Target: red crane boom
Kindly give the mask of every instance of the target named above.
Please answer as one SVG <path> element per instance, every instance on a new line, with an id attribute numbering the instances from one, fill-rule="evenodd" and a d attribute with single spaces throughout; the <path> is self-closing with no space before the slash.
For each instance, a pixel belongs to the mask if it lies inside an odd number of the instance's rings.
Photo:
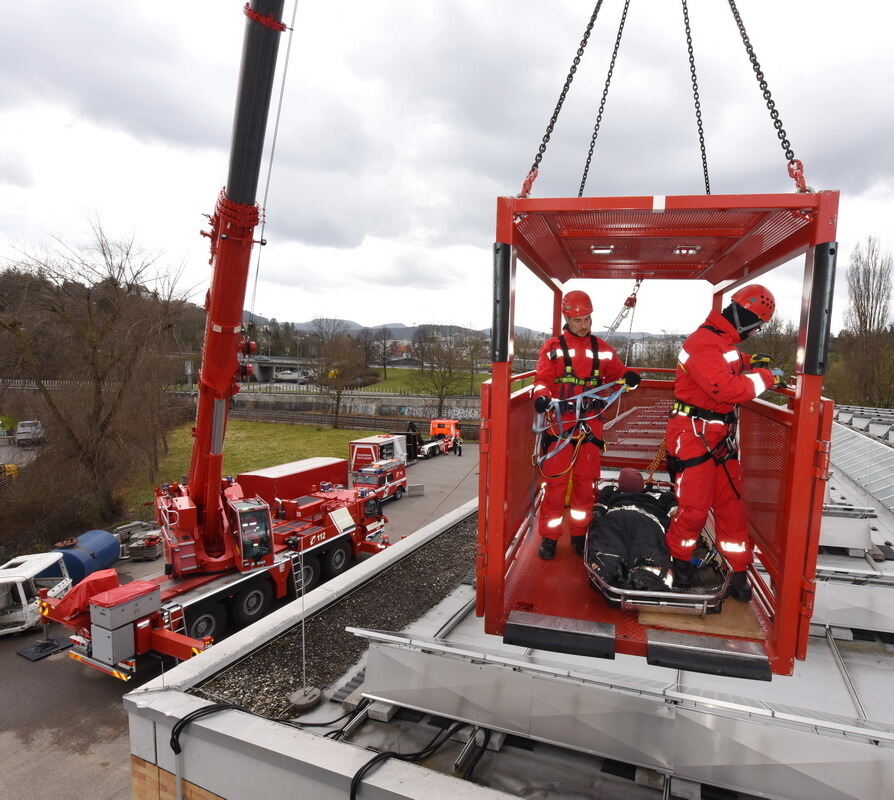
<path id="1" fill-rule="evenodd" d="M 221 486 L 223 444 L 231 397 L 238 392 L 239 353 L 249 353 L 253 345 L 242 336 L 242 316 L 255 226 L 260 222 L 256 196 L 268 113 L 272 92 L 284 0 L 254 0 L 246 9 L 247 21 L 233 131 L 227 185 L 220 193 L 211 223 L 210 237 L 212 281 L 205 303 L 207 314 L 198 392 L 198 404 L 191 461 L 186 486 L 172 484 L 157 494 L 159 519 L 166 531 L 166 552 L 173 576 L 199 572 L 217 572 L 241 566 L 242 558 L 233 536 L 225 502 L 226 487 Z"/>

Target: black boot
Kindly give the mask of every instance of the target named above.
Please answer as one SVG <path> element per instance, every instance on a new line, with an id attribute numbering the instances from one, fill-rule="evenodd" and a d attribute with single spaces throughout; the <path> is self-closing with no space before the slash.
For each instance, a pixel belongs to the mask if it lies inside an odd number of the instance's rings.
<path id="1" fill-rule="evenodd" d="M 659 573 L 654 571 L 656 568 L 643 565 L 636 565 L 630 572 L 628 583 L 631 588 L 638 591 L 668 591 L 669 587 L 664 583 Z"/>
<path id="2" fill-rule="evenodd" d="M 747 573 L 744 571 L 734 573 L 730 584 L 728 593 L 730 597 L 736 600 L 744 602 L 749 602 L 752 598 L 752 591 L 748 581 Z"/>
<path id="3" fill-rule="evenodd" d="M 580 536 L 571 536 L 571 542 L 572 546 L 577 554 L 582 557 L 584 553 L 585 542 L 586 538 L 583 534 Z"/>
<path id="4" fill-rule="evenodd" d="M 691 562 L 682 559 L 672 558 L 673 576 L 673 587 L 681 589 L 687 589 L 691 588 L 694 570 Z"/>
<path id="5" fill-rule="evenodd" d="M 556 540 L 555 540 L 544 537 L 541 540 L 539 551 L 539 558 L 546 560 L 550 560 L 554 558 L 556 549 Z"/>

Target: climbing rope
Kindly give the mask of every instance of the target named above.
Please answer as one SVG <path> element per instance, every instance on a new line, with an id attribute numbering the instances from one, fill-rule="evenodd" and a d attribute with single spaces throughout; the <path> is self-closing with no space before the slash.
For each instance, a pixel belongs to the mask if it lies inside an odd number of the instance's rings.
<path id="1" fill-rule="evenodd" d="M 796 158 L 776 107 L 763 72 L 757 58 L 734 0 L 728 0 L 734 18 L 760 88 L 786 159 L 788 164 L 788 174 L 794 179 L 799 192 L 807 192 L 812 191 L 806 184 L 802 162 Z"/>
<path id="2" fill-rule="evenodd" d="M 605 82 L 597 115 L 579 188 L 578 197 L 582 197 L 583 195 L 603 115 L 608 94 L 628 12 L 630 0 L 625 0 L 623 11 L 616 38 L 610 63 Z"/>
<path id="3" fill-rule="evenodd" d="M 606 409 L 619 399 L 624 392 L 631 390 L 622 379 L 592 388 L 565 400 L 551 399 L 546 411 L 535 415 L 532 429 L 535 434 L 534 451 L 532 457 L 532 462 L 546 479 L 559 476 L 546 476 L 542 470 L 543 463 L 557 454 L 573 443 L 575 447 L 575 452 L 568 470 L 573 466 L 584 437 L 590 432 L 585 421 L 601 418 Z M 543 437 L 545 433 L 555 436 L 560 443 L 554 450 L 543 453 Z M 563 418 L 569 414 L 573 414 L 570 420 Z M 598 408 L 590 407 L 596 403 L 600 404 Z"/>
<path id="4" fill-rule="evenodd" d="M 577 70 L 602 4 L 602 0 L 598 0 L 595 6 L 570 68 L 557 102 L 531 167 L 524 181 L 519 197 L 524 198 L 528 197 L 538 174 L 540 164 L 568 92 Z"/>
<path id="5" fill-rule="evenodd" d="M 662 439 L 656 452 L 656 454 L 652 461 L 647 468 L 647 477 L 645 482 L 648 483 L 652 482 L 654 474 L 663 463 L 667 453 L 665 440 Z"/>
<path id="6" fill-rule="evenodd" d="M 693 94 L 694 103 L 704 179 L 706 196 L 711 194 L 704 131 L 702 117 L 699 91 L 688 10 L 687 0 L 681 0 L 683 13 Z"/>

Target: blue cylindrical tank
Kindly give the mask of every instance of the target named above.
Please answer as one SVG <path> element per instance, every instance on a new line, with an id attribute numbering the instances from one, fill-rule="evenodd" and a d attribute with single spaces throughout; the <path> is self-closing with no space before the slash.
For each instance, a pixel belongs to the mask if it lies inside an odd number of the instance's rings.
<path id="1" fill-rule="evenodd" d="M 110 568 L 117 560 L 120 553 L 120 546 L 118 540 L 110 533 L 104 530 L 91 530 L 74 539 L 59 543 L 53 550 L 61 553 L 68 572 L 74 584 L 76 584 L 95 571 Z"/>

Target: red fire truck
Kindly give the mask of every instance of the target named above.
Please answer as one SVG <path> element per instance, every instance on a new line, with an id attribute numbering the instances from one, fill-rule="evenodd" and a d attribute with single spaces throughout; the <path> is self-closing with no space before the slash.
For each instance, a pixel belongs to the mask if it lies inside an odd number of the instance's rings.
<path id="1" fill-rule="evenodd" d="M 374 462 L 351 472 L 352 487 L 357 490 L 364 490 L 382 500 L 393 497 L 396 502 L 406 493 L 407 487 L 406 469 L 403 463 L 395 459 L 388 459 Z"/>
<path id="2" fill-rule="evenodd" d="M 266 613 L 274 599 L 297 595 L 316 585 L 322 575 L 338 575 L 358 552 L 376 552 L 387 546 L 380 499 L 324 484 L 299 496 L 292 494 L 303 479 L 300 467 L 266 479 L 266 488 L 289 489 L 287 496 L 266 497 L 257 489 L 245 489 L 258 477 L 246 474 L 246 487 L 234 478 L 222 478 L 223 444 L 231 398 L 240 390 L 237 381 L 251 375 L 247 359 L 256 347 L 243 336 L 242 318 L 250 257 L 260 213 L 255 200 L 280 33 L 285 29 L 281 21 L 282 3 L 254 0 L 244 8 L 247 19 L 227 185 L 219 195 L 210 230 L 212 281 L 206 299 L 207 314 L 192 453 L 187 482 L 165 484 L 156 490 L 156 516 L 163 538 L 166 563 L 165 576 L 121 586 L 114 569 L 91 574 L 63 598 L 41 597 L 41 614 L 74 630 L 71 657 L 122 679 L 131 677 L 139 655 L 151 652 L 186 659 L 206 648 L 228 623 L 244 626 Z"/>

